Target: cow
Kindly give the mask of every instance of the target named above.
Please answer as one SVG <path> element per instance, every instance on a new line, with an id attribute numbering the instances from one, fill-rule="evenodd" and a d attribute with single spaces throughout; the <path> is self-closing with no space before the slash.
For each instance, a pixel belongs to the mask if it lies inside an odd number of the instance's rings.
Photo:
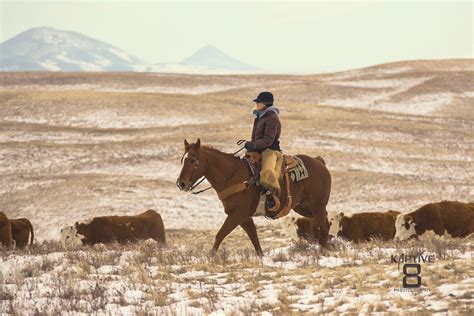
<path id="1" fill-rule="evenodd" d="M 26 247 L 28 244 L 28 240 L 30 236 L 30 244 L 33 244 L 34 236 L 33 227 L 31 223 L 28 219 L 24 218 L 20 218 L 18 219 L 10 219 L 11 231 L 12 237 L 15 242 L 17 248 L 21 249 Z"/>
<path id="2" fill-rule="evenodd" d="M 439 236 L 458 237 L 466 237 L 474 232 L 474 203 L 464 203 L 456 201 L 444 201 L 437 203 L 433 203 L 427 204 L 408 214 L 402 214 L 398 215 L 395 225 L 396 229 L 395 237 L 400 240 L 406 240 L 413 237 L 417 238 L 425 235 L 434 234 Z"/>
<path id="3" fill-rule="evenodd" d="M 283 232 L 286 236 L 293 238 L 294 240 L 299 239 L 304 239 L 310 242 L 316 242 L 319 235 L 319 226 L 314 218 L 311 218 L 296 216 L 292 214 L 284 217 L 280 220 L 280 224 Z"/>
<path id="4" fill-rule="evenodd" d="M 1 212 L 0 213 L 0 242 L 3 247 L 8 248 L 13 247 L 14 243 L 12 236 L 11 228 L 9 220 L 5 213 Z"/>
<path id="5" fill-rule="evenodd" d="M 65 249 L 84 245 L 93 245 L 99 243 L 107 243 L 116 242 L 120 243 L 135 242 L 139 240 L 153 239 L 161 243 L 165 243 L 166 241 L 164 226 L 161 216 L 154 210 L 150 210 L 134 216 L 109 216 L 97 217 L 85 222 L 76 222 L 74 226 L 67 226 L 61 229 L 61 241 L 62 245 Z"/>
<path id="6" fill-rule="evenodd" d="M 330 226 L 329 234 L 335 237 L 342 237 L 350 241 L 357 242 L 369 241 L 373 238 L 380 238 L 386 240 L 394 239 L 395 233 L 395 219 L 400 213 L 392 210 L 385 212 L 370 212 L 350 214 L 346 215 L 342 212 L 334 213 L 329 213 L 328 218 Z"/>

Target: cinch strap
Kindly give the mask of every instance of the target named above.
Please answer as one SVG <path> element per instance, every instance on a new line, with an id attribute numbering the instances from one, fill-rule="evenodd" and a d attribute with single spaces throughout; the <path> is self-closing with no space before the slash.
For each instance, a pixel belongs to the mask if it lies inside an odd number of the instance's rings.
<path id="1" fill-rule="evenodd" d="M 249 185 L 247 181 L 244 181 L 246 182 L 236 184 L 229 187 L 220 192 L 217 193 L 218 196 L 221 201 L 222 201 L 232 195 L 238 193 L 247 189 L 248 185 Z"/>

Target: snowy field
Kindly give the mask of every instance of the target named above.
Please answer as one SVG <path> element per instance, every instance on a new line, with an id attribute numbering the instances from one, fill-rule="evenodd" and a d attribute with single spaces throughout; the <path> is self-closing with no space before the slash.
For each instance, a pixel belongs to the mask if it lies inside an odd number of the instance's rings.
<path id="1" fill-rule="evenodd" d="M 168 238 L 172 240 L 168 247 L 162 249 L 153 242 L 143 242 L 136 245 L 100 245 L 64 252 L 57 243 L 45 243 L 34 246 L 29 251 L 4 254 L 0 258 L 2 268 L 0 290 L 0 313 L 32 313 L 39 311 L 51 314 L 73 312 L 90 313 L 182 315 L 277 314 L 305 313 L 358 314 L 402 314 L 406 313 L 441 314 L 467 314 L 472 313 L 474 280 L 472 273 L 465 273 L 474 269 L 472 257 L 473 240 L 448 242 L 435 240 L 400 244 L 376 241 L 357 245 L 338 240 L 333 242 L 329 251 L 304 242 L 294 242 L 272 229 L 258 229 L 267 255 L 260 259 L 249 249 L 238 245 L 248 242 L 242 231 L 233 233 L 217 257 L 211 257 L 201 250 L 212 240 L 213 232 L 198 230 L 168 230 Z M 422 264 L 422 287 L 414 290 L 402 288 L 403 266 L 391 262 L 391 256 L 403 253 L 415 255 L 421 250 L 435 258 L 434 263 Z M 194 245 L 188 245 L 191 237 Z"/>
<path id="2" fill-rule="evenodd" d="M 450 241 L 431 240 L 418 243 L 372 242 L 359 245 L 336 241 L 328 251 L 283 236 L 278 222 L 257 218 L 256 223 L 266 256 L 262 259 L 255 257 L 250 242 L 240 227 L 225 240 L 216 259 L 208 256 L 215 234 L 226 216 L 214 191 L 195 196 L 178 191 L 174 183 L 179 174 L 184 137 L 193 142 L 198 138 L 226 152 L 237 151 L 236 140 L 249 138 L 253 120 L 251 116 L 252 99 L 262 90 L 274 91 L 283 122 L 282 146 L 286 153 L 303 153 L 324 158 L 333 180 L 328 211 L 360 212 L 392 210 L 410 212 L 427 203 L 445 200 L 474 201 L 473 169 L 474 135 L 474 79 L 471 60 L 398 63 L 339 73 L 310 76 L 202 76 L 126 73 L 0 73 L 0 209 L 11 218 L 28 217 L 34 225 L 36 244 L 28 250 L 1 251 L 0 313 L 71 312 L 184 314 L 315 313 L 470 313 L 473 305 L 473 239 Z M 58 245 L 60 227 L 96 216 L 136 214 L 152 208 L 161 214 L 168 233 L 169 246 L 160 250 L 155 244 L 97 246 L 64 252 Z M 435 254 L 435 264 L 423 266 L 423 293 L 399 292 L 402 274 L 390 260 L 391 254 L 415 251 Z"/>

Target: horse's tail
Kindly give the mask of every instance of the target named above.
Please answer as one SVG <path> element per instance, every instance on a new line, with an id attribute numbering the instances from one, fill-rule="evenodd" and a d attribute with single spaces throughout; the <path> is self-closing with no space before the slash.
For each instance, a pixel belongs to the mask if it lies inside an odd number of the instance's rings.
<path id="1" fill-rule="evenodd" d="M 326 163 L 324 159 L 320 156 L 318 156 L 313 159 L 315 159 L 322 163 L 324 165 L 326 165 Z"/>

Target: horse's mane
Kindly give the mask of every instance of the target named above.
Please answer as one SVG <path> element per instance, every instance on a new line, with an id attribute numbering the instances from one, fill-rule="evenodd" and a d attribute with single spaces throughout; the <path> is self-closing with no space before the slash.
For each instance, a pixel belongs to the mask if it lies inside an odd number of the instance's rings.
<path id="1" fill-rule="evenodd" d="M 204 149 L 220 154 L 226 155 L 233 158 L 239 159 L 241 158 L 237 157 L 230 153 L 227 153 L 223 152 L 216 148 L 211 145 L 201 145 L 201 148 Z"/>

